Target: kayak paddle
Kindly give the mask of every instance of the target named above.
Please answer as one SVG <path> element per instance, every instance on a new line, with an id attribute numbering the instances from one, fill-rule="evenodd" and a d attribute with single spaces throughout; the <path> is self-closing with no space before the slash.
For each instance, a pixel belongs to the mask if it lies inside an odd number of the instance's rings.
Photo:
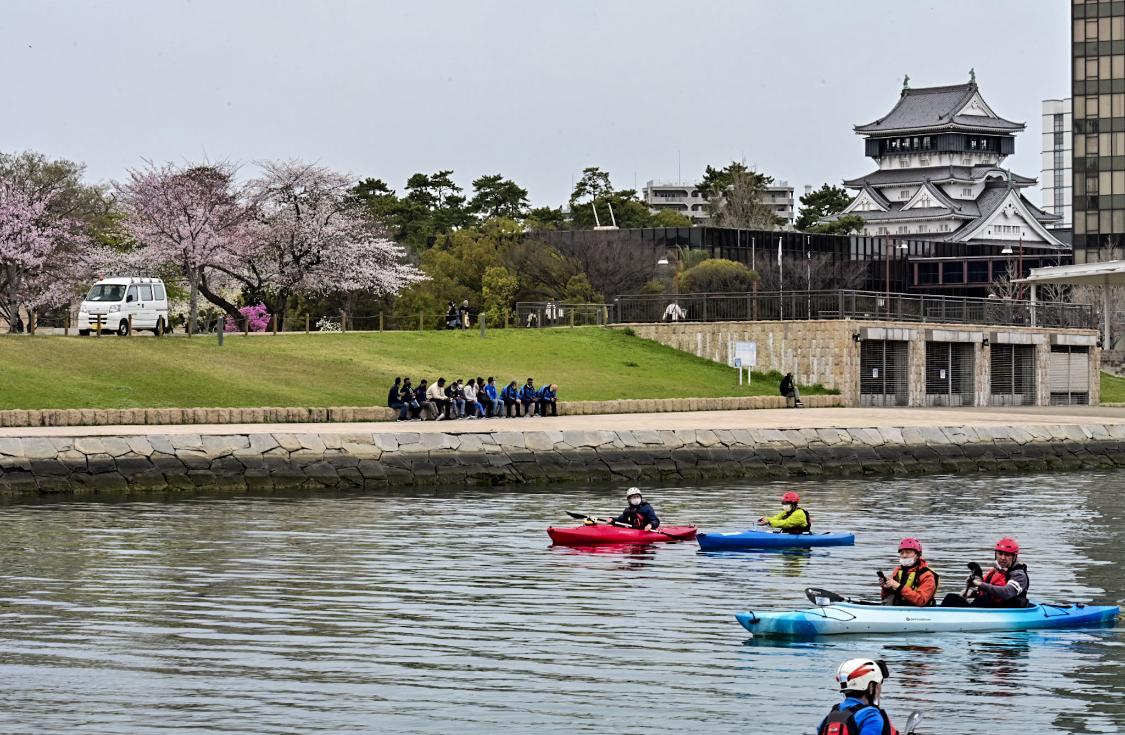
<path id="1" fill-rule="evenodd" d="M 602 522 L 613 526 L 635 530 L 640 530 L 626 524 L 615 521 L 617 520 L 592 517 L 584 514 L 572 511 L 563 511 L 568 515 L 574 519 L 591 521 L 595 523 Z M 650 532 L 664 535 L 674 539 L 683 540 L 680 536 L 662 531 L 658 529 L 652 529 Z"/>
<path id="2" fill-rule="evenodd" d="M 966 590 L 961 597 L 968 598 L 970 593 L 973 589 L 971 584 L 973 579 L 977 577 L 983 578 L 984 575 L 982 567 L 976 562 L 968 562 L 967 567 L 970 571 L 970 575 L 966 583 Z"/>
<path id="3" fill-rule="evenodd" d="M 917 727 L 923 716 L 920 711 L 913 711 L 908 716 L 905 727 L 903 731 L 904 735 L 914 735 Z"/>
<path id="4" fill-rule="evenodd" d="M 877 604 L 870 601 L 850 598 L 838 594 L 828 590 L 817 588 L 805 588 L 806 597 L 815 605 L 819 607 L 840 603 L 846 603 L 864 605 L 870 605 Z"/>

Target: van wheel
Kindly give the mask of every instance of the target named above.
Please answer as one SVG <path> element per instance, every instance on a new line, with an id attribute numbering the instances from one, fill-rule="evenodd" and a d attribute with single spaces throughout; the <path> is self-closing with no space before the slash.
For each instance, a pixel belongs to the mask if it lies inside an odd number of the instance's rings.
<path id="1" fill-rule="evenodd" d="M 119 324 L 117 329 L 116 334 L 123 337 L 128 336 L 130 332 L 129 328 L 129 324 L 127 320 L 122 320 Z"/>
<path id="2" fill-rule="evenodd" d="M 78 330 L 78 334 L 85 337 L 90 335 L 91 331 L 87 329 L 88 330 Z"/>
<path id="3" fill-rule="evenodd" d="M 158 337 L 164 335 L 166 331 L 165 327 L 165 323 L 162 317 L 157 322 L 155 327 L 153 331 L 154 335 Z"/>

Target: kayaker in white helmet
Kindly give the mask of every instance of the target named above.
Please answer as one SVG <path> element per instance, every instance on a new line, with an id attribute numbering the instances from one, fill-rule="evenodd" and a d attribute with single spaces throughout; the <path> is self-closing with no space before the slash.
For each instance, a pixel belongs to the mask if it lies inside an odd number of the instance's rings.
<path id="1" fill-rule="evenodd" d="M 836 682 L 845 699 L 835 706 L 820 724 L 817 731 L 818 735 L 888 735 L 896 732 L 887 714 L 879 705 L 883 683 L 889 676 L 889 672 L 883 660 L 856 658 L 843 662 L 836 670 Z"/>
<path id="2" fill-rule="evenodd" d="M 615 522 L 628 525 L 633 528 L 644 530 L 654 530 L 660 527 L 660 521 L 653 507 L 645 500 L 641 491 L 638 487 L 630 487 L 626 493 L 626 498 L 629 504 L 622 514 L 613 519 Z"/>

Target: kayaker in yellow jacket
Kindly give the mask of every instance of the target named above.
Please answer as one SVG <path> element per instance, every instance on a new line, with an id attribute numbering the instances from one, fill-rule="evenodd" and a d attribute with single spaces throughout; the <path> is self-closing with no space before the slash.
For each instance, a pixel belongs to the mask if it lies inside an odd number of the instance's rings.
<path id="1" fill-rule="evenodd" d="M 800 496 L 795 492 L 789 491 L 784 494 L 781 499 L 783 511 L 771 517 L 762 517 L 758 519 L 758 525 L 767 525 L 780 530 L 785 533 L 798 534 L 811 532 L 811 515 L 803 508 L 799 507 Z"/>

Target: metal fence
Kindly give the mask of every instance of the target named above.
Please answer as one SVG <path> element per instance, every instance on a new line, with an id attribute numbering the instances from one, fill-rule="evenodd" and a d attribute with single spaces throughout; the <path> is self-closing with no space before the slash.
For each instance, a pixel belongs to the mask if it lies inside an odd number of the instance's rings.
<path id="1" fill-rule="evenodd" d="M 572 304 L 557 302 L 517 302 L 516 307 L 517 326 L 526 327 L 595 326 L 605 325 L 612 322 L 612 306 L 605 304 Z"/>
<path id="2" fill-rule="evenodd" d="M 870 319 L 914 322 L 1083 328 L 1096 329 L 1098 324 L 1095 310 L 1087 305 L 985 298 L 939 296 L 843 290 L 742 293 L 630 295 L 616 297 L 609 312 L 613 321 L 619 323 L 687 321 L 691 322 L 781 320 Z"/>

